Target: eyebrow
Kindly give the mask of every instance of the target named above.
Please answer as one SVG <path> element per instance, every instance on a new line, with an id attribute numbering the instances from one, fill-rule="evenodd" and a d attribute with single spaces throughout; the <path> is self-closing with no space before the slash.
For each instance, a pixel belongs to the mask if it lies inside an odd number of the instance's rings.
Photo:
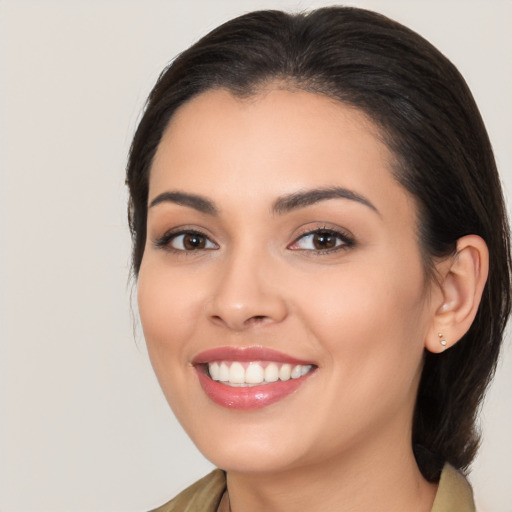
<path id="1" fill-rule="evenodd" d="M 205 197 L 199 195 L 176 191 L 170 191 L 160 194 L 151 201 L 149 208 L 151 208 L 162 203 L 168 202 L 192 208 L 202 213 L 210 215 L 218 215 L 219 211 L 213 202 Z"/>
<path id="2" fill-rule="evenodd" d="M 306 207 L 325 200 L 334 199 L 345 199 L 357 202 L 368 207 L 380 215 L 378 209 L 366 198 L 360 194 L 348 189 L 341 187 L 329 187 L 300 191 L 279 197 L 272 206 L 272 213 L 280 215 L 302 208 Z M 202 213 L 214 216 L 219 215 L 219 210 L 213 201 L 203 196 L 179 191 L 169 191 L 160 194 L 151 201 L 149 208 L 151 208 L 162 203 L 168 202 L 192 208 Z"/>
<path id="3" fill-rule="evenodd" d="M 326 188 L 321 188 L 297 192 L 289 195 L 282 196 L 276 200 L 272 209 L 274 214 L 283 214 L 312 205 L 321 201 L 332 199 L 345 199 L 357 202 L 368 207 L 380 215 L 378 209 L 364 196 L 351 190 L 341 187 L 330 187 Z"/>

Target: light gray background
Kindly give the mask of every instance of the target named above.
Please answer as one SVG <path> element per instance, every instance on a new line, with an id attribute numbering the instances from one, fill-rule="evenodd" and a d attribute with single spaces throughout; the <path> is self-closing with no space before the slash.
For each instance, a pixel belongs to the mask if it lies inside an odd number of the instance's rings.
<path id="1" fill-rule="evenodd" d="M 337 3 L 333 1 L 261 0 L 242 1 L 0 0 L 0 259 L 0 512 L 137 512 L 162 503 L 210 468 L 176 423 L 161 394 L 149 364 L 139 327 L 133 334 L 128 277 L 130 244 L 125 218 L 124 168 L 128 147 L 144 101 L 159 72 L 172 57 L 221 22 L 240 13 L 259 8 L 299 9 Z M 410 26 L 428 38 L 458 65 L 470 84 L 490 132 L 507 192 L 512 191 L 512 107 L 511 36 L 512 4 L 509 0 L 463 1 L 364 0 L 347 3 L 377 10 Z M 512 453 L 511 347 L 508 340 L 501 366 L 482 413 L 485 440 L 471 476 L 481 511 L 510 512 L 512 500 L 510 460 Z"/>

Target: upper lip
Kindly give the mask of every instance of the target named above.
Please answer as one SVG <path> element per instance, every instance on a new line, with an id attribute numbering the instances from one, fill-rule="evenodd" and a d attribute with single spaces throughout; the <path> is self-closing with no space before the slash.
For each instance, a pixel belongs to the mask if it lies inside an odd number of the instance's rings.
<path id="1" fill-rule="evenodd" d="M 208 363 L 214 361 L 238 361 L 242 362 L 261 361 L 270 361 L 300 365 L 310 365 L 315 363 L 294 357 L 270 348 L 258 346 L 242 347 L 226 346 L 206 350 L 197 354 L 191 362 L 195 365 Z"/>

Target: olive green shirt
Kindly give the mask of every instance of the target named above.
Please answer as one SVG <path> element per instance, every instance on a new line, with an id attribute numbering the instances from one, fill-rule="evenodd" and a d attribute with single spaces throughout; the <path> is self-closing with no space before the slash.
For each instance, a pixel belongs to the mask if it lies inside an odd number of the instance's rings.
<path id="1" fill-rule="evenodd" d="M 151 512 L 222 512 L 226 509 L 226 500 L 222 500 L 226 487 L 225 473 L 217 469 L 189 487 L 169 502 Z M 438 489 L 431 512 L 475 512 L 475 507 L 471 487 L 465 478 L 451 466 L 446 464 L 442 472 Z M 224 502 L 219 510 L 220 500 Z"/>

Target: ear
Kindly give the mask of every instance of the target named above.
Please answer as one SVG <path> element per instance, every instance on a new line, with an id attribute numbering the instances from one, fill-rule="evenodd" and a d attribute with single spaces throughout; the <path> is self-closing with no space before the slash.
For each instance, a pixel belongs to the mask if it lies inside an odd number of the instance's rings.
<path id="1" fill-rule="evenodd" d="M 476 315 L 488 275 L 489 261 L 489 255 L 487 246 L 483 239 L 475 234 L 461 237 L 458 241 L 455 255 L 443 261 L 437 265 L 439 287 L 432 292 L 432 301 L 433 313 L 431 325 L 425 341 L 425 348 L 431 352 L 438 353 L 452 346 L 460 340 L 469 329 Z"/>

